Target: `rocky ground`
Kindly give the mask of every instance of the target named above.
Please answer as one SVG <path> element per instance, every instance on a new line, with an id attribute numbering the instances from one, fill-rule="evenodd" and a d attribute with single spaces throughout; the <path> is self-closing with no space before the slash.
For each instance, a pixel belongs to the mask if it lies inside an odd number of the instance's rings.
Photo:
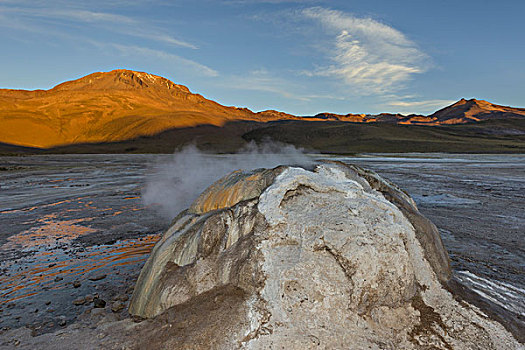
<path id="1" fill-rule="evenodd" d="M 134 282 L 151 248 L 169 223 L 156 216 L 153 210 L 142 206 L 139 197 L 144 179 L 159 156 L 102 156 L 47 156 L 1 159 L 0 223 L 3 229 L 0 233 L 0 311 L 2 332 L 0 343 L 2 347 L 51 348 L 57 339 L 69 339 L 69 344 L 105 344 L 109 348 L 134 347 L 113 333 L 132 334 L 135 327 L 153 327 L 154 323 L 136 323 L 127 316 L 127 307 Z M 496 156 L 476 159 L 471 158 L 423 159 L 353 159 L 374 169 L 406 189 L 416 199 L 423 213 L 433 220 L 441 230 L 444 242 L 451 255 L 453 268 L 462 281 L 514 312 L 516 325 L 523 327 L 524 273 L 523 233 L 525 228 L 523 189 L 524 160 L 518 156 Z M 230 297 L 222 291 L 216 291 L 217 300 L 235 298 L 235 292 Z M 218 306 L 208 305 L 211 311 Z M 190 327 L 179 323 L 177 327 Z"/>

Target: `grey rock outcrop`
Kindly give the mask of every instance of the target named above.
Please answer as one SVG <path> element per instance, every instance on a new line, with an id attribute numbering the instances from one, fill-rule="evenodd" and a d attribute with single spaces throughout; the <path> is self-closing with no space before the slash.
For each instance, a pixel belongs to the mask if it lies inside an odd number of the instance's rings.
<path id="1" fill-rule="evenodd" d="M 189 209 L 180 214 L 156 246 L 141 273 L 130 304 L 129 313 L 142 317 L 169 320 L 176 315 L 191 315 L 187 322 L 194 324 L 191 335 L 179 336 L 175 345 L 181 348 L 245 348 L 262 349 L 275 348 L 298 349 L 312 348 L 347 349 L 493 349 L 514 349 L 520 346 L 504 328 L 471 304 L 458 302 L 443 286 L 451 275 L 448 257 L 435 226 L 421 215 L 408 195 L 373 172 L 336 162 L 325 162 L 311 171 L 302 168 L 284 167 L 247 173 L 238 172 L 220 180 L 203 193 Z"/>

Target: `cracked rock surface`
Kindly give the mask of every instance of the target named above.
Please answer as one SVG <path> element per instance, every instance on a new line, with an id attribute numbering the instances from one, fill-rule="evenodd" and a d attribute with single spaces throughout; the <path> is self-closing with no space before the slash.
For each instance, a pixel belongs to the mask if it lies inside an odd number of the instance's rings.
<path id="1" fill-rule="evenodd" d="M 435 226 L 420 214 L 410 197 L 372 172 L 335 162 L 326 162 L 311 170 L 291 167 L 232 174 L 213 185 L 187 210 L 180 214 L 155 248 L 139 277 L 130 306 L 130 314 L 150 319 L 138 324 L 119 325 L 140 336 L 142 343 L 129 343 L 131 348 L 146 344 L 160 348 L 191 348 L 304 349 L 308 348 L 351 349 L 517 349 L 521 346 L 504 327 L 470 304 L 457 301 L 443 286 L 451 276 L 447 255 Z"/>

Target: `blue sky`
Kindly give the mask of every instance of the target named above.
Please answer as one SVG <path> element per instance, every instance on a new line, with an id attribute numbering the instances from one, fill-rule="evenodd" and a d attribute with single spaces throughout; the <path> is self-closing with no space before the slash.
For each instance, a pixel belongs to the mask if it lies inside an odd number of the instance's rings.
<path id="1" fill-rule="evenodd" d="M 47 89 L 61 82 L 83 76 L 92 72 L 124 68 L 149 72 L 166 77 L 222 104 L 249 108 L 253 110 L 275 109 L 295 114 L 312 115 L 322 111 L 341 113 L 376 113 L 381 112 L 430 113 L 463 97 L 483 99 L 505 105 L 525 107 L 525 0 L 476 1 L 394 1 L 390 0 L 346 1 L 239 0 L 191 1 L 94 0 L 89 1 L 41 0 L 0 0 L 0 88 Z"/>

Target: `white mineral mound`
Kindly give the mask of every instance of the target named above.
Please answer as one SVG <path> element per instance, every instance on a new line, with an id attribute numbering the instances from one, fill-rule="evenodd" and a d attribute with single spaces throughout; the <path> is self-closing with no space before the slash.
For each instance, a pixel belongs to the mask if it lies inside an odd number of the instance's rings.
<path id="1" fill-rule="evenodd" d="M 151 333 L 143 339 L 145 347 L 159 341 L 167 348 L 332 349 L 515 349 L 521 346 L 500 324 L 490 319 L 477 308 L 465 302 L 459 303 L 442 285 L 450 276 L 448 257 L 435 226 L 420 214 L 410 197 L 375 174 L 356 167 L 332 162 L 318 165 L 312 171 L 301 168 L 284 167 L 247 173 L 237 172 L 217 182 L 202 194 L 189 209 L 180 214 L 155 248 L 140 275 L 130 306 L 130 314 L 156 319 L 141 328 Z M 160 318 L 165 324 L 159 327 Z"/>

